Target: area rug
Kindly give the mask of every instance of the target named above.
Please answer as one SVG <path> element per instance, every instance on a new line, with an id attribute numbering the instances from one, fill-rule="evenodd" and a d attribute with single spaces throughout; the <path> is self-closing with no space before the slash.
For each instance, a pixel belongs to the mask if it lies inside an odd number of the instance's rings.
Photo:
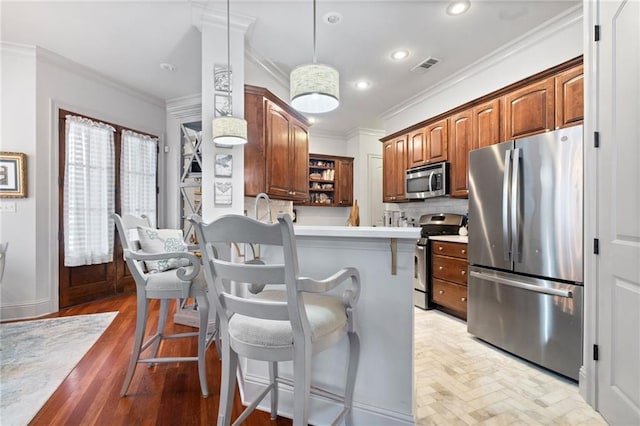
<path id="1" fill-rule="evenodd" d="M 118 313 L 111 312 L 2 324 L 0 326 L 0 422 L 3 426 L 10 425 L 27 425 L 76 365 L 99 338 Z"/>

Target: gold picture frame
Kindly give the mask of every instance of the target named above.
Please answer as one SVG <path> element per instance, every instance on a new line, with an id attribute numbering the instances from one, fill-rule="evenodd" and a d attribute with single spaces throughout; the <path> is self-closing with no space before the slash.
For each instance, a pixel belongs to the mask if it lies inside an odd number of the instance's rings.
<path id="1" fill-rule="evenodd" d="M 0 152 L 0 198 L 27 198 L 27 172 L 26 165 L 27 157 L 25 153 L 13 152 Z"/>

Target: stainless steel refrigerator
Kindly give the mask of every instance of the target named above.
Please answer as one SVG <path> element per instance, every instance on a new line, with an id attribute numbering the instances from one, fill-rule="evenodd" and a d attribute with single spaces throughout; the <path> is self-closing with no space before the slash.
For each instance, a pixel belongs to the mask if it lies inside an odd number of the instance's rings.
<path id="1" fill-rule="evenodd" d="M 582 125 L 507 142 L 472 151 L 469 157 L 469 223 L 468 331 L 479 338 L 505 350 L 577 381 L 582 360 L 583 294 L 583 166 Z"/>

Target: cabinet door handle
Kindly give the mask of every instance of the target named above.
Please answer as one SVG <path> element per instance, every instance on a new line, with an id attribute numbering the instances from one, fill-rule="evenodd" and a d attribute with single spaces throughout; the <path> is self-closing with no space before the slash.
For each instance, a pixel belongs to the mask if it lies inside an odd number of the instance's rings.
<path id="1" fill-rule="evenodd" d="M 443 246 L 439 246 L 438 249 L 439 251 L 443 251 Z"/>
<path id="2" fill-rule="evenodd" d="M 439 269 L 440 271 L 444 269 L 444 267 L 443 266 L 439 266 Z"/>
<path id="3" fill-rule="evenodd" d="M 444 294 L 444 290 L 439 290 L 439 294 L 442 294 L 440 295 Z"/>
<path id="4" fill-rule="evenodd" d="M 464 275 L 466 274 L 466 270 L 461 270 L 461 274 Z"/>
<path id="5" fill-rule="evenodd" d="M 466 297 L 461 297 L 461 302 L 466 302 Z"/>
<path id="6" fill-rule="evenodd" d="M 462 249 L 461 252 L 463 255 L 466 254 L 466 250 L 464 249 Z"/>

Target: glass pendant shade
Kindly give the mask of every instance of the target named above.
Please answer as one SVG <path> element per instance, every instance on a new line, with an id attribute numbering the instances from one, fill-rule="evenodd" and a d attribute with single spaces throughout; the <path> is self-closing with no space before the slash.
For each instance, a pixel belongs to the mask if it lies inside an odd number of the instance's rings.
<path id="1" fill-rule="evenodd" d="M 290 95 L 292 107 L 301 112 L 308 113 L 322 113 L 331 111 L 339 106 L 339 74 L 337 70 L 329 66 L 315 63 L 314 64 L 302 65 L 295 68 L 290 75 Z"/>
<path id="2" fill-rule="evenodd" d="M 221 116 L 213 119 L 212 126 L 213 140 L 216 144 L 225 145 L 239 145 L 247 143 L 247 122 L 243 119 L 230 116 Z"/>

